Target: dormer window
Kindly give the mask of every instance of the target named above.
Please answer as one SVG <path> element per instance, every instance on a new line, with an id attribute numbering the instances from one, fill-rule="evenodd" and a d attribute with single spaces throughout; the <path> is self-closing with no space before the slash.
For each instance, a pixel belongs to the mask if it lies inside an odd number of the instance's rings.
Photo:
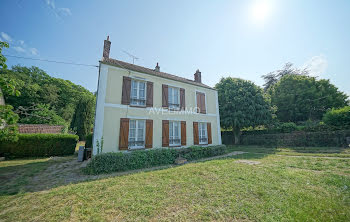
<path id="1" fill-rule="evenodd" d="M 171 87 L 169 85 L 168 90 L 168 101 L 169 109 L 178 110 L 180 109 L 180 97 L 179 88 Z"/>
<path id="2" fill-rule="evenodd" d="M 131 93 L 130 97 L 131 97 L 130 101 L 130 105 L 143 106 L 147 105 L 146 104 L 146 83 L 147 82 L 143 81 L 132 79 L 131 82 Z"/>

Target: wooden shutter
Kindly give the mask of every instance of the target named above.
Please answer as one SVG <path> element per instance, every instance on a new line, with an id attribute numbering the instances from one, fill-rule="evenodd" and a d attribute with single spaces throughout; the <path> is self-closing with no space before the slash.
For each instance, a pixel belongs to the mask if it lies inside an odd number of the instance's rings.
<path id="1" fill-rule="evenodd" d="M 202 114 L 206 114 L 206 109 L 205 98 L 205 94 L 204 93 L 200 93 L 200 97 L 202 98 L 200 98 L 201 102 L 200 101 L 201 105 L 201 110 L 200 110 Z"/>
<path id="2" fill-rule="evenodd" d="M 162 147 L 168 147 L 169 145 L 169 120 L 163 120 L 162 123 Z"/>
<path id="3" fill-rule="evenodd" d="M 186 121 L 181 121 L 181 144 L 182 146 L 186 146 Z"/>
<path id="4" fill-rule="evenodd" d="M 153 107 L 153 82 L 151 82 L 147 81 L 147 94 L 146 103 L 146 107 Z"/>
<path id="5" fill-rule="evenodd" d="M 130 100 L 131 84 L 131 78 L 126 76 L 123 76 L 123 80 L 122 93 L 122 99 L 121 103 L 125 105 L 129 105 L 130 104 Z"/>
<path id="6" fill-rule="evenodd" d="M 120 126 L 119 143 L 119 150 L 126 150 L 128 149 L 128 145 L 129 127 L 129 118 L 121 118 L 120 121 Z"/>
<path id="7" fill-rule="evenodd" d="M 180 89 L 180 110 L 185 110 L 185 89 L 181 88 Z"/>
<path id="8" fill-rule="evenodd" d="M 199 134 L 198 129 L 198 122 L 193 122 L 193 135 L 194 145 L 198 145 L 199 143 L 199 137 L 198 132 Z"/>
<path id="9" fill-rule="evenodd" d="M 207 123 L 207 128 L 208 140 L 208 144 L 212 144 L 212 136 L 211 127 L 211 123 Z"/>
<path id="10" fill-rule="evenodd" d="M 163 84 L 162 87 L 162 107 L 168 107 L 168 85 Z"/>
<path id="11" fill-rule="evenodd" d="M 153 120 L 148 119 L 147 121 L 146 119 L 146 135 L 145 148 L 152 148 L 153 146 Z"/>
<path id="12" fill-rule="evenodd" d="M 201 97 L 199 92 L 196 92 L 196 96 L 197 108 L 197 113 L 200 113 L 201 109 Z"/>

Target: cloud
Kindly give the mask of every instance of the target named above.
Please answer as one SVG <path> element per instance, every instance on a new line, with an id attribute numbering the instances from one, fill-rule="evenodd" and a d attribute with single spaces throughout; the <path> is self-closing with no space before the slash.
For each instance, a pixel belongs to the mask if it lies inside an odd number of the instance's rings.
<path id="1" fill-rule="evenodd" d="M 11 47 L 16 51 L 22 53 L 26 52 L 27 51 L 23 48 L 19 46 L 13 46 L 15 47 Z"/>
<path id="2" fill-rule="evenodd" d="M 3 41 L 11 42 L 10 44 L 10 48 L 5 50 L 15 51 L 17 53 L 28 55 L 36 56 L 40 53 L 39 52 L 36 48 L 32 47 L 30 47 L 26 44 L 24 40 L 17 40 L 13 38 L 9 37 L 11 36 L 5 33 L 6 32 L 1 32 L 0 35 L 1 36 L 0 40 L 1 42 L 3 38 L 5 40 Z"/>
<path id="3" fill-rule="evenodd" d="M 328 66 L 328 62 L 326 57 L 325 56 L 321 54 L 322 55 L 314 56 L 305 63 L 304 64 L 301 68 L 301 69 L 305 69 L 308 70 L 310 75 L 315 76 L 319 76 L 325 73 L 326 70 Z"/>
<path id="4" fill-rule="evenodd" d="M 68 16 L 72 15 L 71 10 L 68 8 L 58 8 L 57 11 L 59 15 L 64 16 Z"/>
<path id="5" fill-rule="evenodd" d="M 62 19 L 62 17 L 71 16 L 72 14 L 71 10 L 68 8 L 56 8 L 55 1 L 56 0 L 45 0 L 46 4 L 53 12 L 57 17 L 61 17 Z"/>
<path id="6" fill-rule="evenodd" d="M 4 40 L 8 42 L 11 42 L 12 40 L 12 38 L 7 34 L 3 32 L 1 32 L 1 35 Z"/>
<path id="7" fill-rule="evenodd" d="M 38 50 L 35 48 L 30 48 L 29 51 L 32 55 L 38 55 Z"/>

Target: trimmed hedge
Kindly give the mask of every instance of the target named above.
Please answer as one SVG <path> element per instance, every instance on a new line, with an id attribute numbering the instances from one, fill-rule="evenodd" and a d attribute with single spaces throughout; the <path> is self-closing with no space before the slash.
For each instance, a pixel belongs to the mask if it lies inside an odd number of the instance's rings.
<path id="1" fill-rule="evenodd" d="M 78 141 L 78 135 L 62 134 L 18 134 L 18 142 L 2 142 L 0 145 L 0 153 L 6 156 L 25 157 L 35 157 L 54 156 L 58 156 L 69 155 L 74 154 L 77 141 Z"/>
<path id="2" fill-rule="evenodd" d="M 88 174 L 98 174 L 116 172 L 138 169 L 147 168 L 151 167 L 164 165 L 173 164 L 178 157 L 182 157 L 188 160 L 195 160 L 203 158 L 221 155 L 226 152 L 226 146 L 222 145 L 212 146 L 204 147 L 192 146 L 194 147 L 176 149 L 172 148 L 165 148 L 146 150 L 139 150 L 127 152 L 105 153 L 94 156 L 83 171 Z"/>
<path id="3" fill-rule="evenodd" d="M 287 146 L 291 147 L 296 146 L 303 146 L 307 147 L 309 146 L 332 147 L 347 147 L 348 145 L 345 137 L 350 137 L 350 130 L 343 130 L 339 131 L 333 131 L 311 132 L 295 131 L 291 133 L 270 134 L 252 135 L 241 135 L 241 145 L 254 145 L 277 146 Z M 227 137 L 226 140 L 222 140 L 227 143 L 229 140 Z"/>
<path id="4" fill-rule="evenodd" d="M 88 134 L 85 139 L 86 140 L 85 143 L 86 141 L 85 146 L 87 148 L 92 148 L 92 144 L 93 134 Z"/>

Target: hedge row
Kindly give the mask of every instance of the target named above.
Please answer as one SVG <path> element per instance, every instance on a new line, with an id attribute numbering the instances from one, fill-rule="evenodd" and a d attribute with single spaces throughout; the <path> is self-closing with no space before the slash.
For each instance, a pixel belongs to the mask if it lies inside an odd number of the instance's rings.
<path id="1" fill-rule="evenodd" d="M 64 134 L 18 134 L 18 142 L 1 142 L 0 147 L 0 154 L 7 156 L 24 157 L 34 157 L 55 156 L 72 155 L 75 151 L 76 144 L 78 140 L 78 136 L 74 135 Z"/>
<path id="2" fill-rule="evenodd" d="M 151 167 L 164 165 L 173 164 L 178 157 L 182 157 L 188 160 L 195 160 L 208 157 L 216 156 L 224 154 L 226 150 L 226 146 L 222 145 L 217 146 L 212 146 L 204 147 L 192 146 L 194 147 L 176 149 L 170 148 L 166 148 L 146 150 L 141 150 L 128 152 L 105 153 L 94 156 L 88 164 L 86 168 L 84 168 L 84 172 L 88 174 L 99 174 L 106 173 L 117 172 L 136 169 L 147 168 Z"/>
<path id="3" fill-rule="evenodd" d="M 251 135 L 242 135 L 240 141 L 242 145 L 254 145 L 277 146 L 305 146 L 305 147 L 309 146 L 332 147 L 347 147 L 348 145 L 346 137 L 350 137 L 350 130 L 344 130 L 340 131 L 334 131 L 312 132 L 307 132 L 297 131 L 290 133 L 271 134 Z M 230 140 L 233 141 L 233 137 L 229 138 L 228 138 L 227 134 L 223 142 L 228 145 Z"/>

